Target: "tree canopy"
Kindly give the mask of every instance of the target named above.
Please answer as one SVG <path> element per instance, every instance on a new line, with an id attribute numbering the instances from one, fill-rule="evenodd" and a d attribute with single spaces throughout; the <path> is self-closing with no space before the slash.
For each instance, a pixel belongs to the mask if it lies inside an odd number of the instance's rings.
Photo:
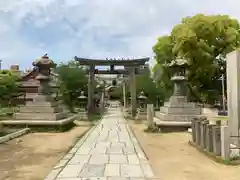
<path id="1" fill-rule="evenodd" d="M 19 89 L 19 85 L 17 81 L 18 81 L 19 77 L 11 71 L 9 70 L 0 70 L 0 99 L 6 101 L 10 101 L 12 98 L 17 93 Z"/>
<path id="2" fill-rule="evenodd" d="M 158 38 L 158 40 L 153 49 L 157 63 L 161 65 L 177 58 L 183 58 L 189 61 L 190 67 L 187 74 L 189 81 L 189 85 L 198 92 L 202 99 L 209 100 L 211 92 L 215 91 L 214 95 L 220 94 L 221 85 L 219 79 L 221 73 L 220 68 L 221 66 L 225 67 L 225 62 L 226 54 L 236 49 L 240 46 L 240 23 L 235 19 L 233 19 L 226 15 L 208 15 L 198 14 L 194 16 L 183 18 L 180 24 L 176 25 L 169 36 L 163 36 Z M 169 74 L 168 69 L 164 68 L 162 77 L 164 82 L 169 81 Z"/>
<path id="3" fill-rule="evenodd" d="M 82 91 L 87 92 L 87 79 L 86 74 L 82 68 L 76 64 L 75 64 L 70 61 L 71 62 L 69 62 L 65 64 L 62 63 L 56 68 L 56 72 L 59 76 L 59 81 L 60 91 L 63 97 L 64 102 L 68 105 L 71 110 L 75 105 L 76 105 L 78 97 L 80 96 L 81 92 Z"/>

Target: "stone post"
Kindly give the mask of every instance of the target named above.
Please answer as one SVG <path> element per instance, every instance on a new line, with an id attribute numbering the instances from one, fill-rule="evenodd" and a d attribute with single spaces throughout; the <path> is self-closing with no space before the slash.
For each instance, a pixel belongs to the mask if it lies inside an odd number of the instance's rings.
<path id="1" fill-rule="evenodd" d="M 192 141 L 195 142 L 196 142 L 196 122 L 197 118 L 194 118 L 191 122 L 192 136 Z"/>
<path id="2" fill-rule="evenodd" d="M 203 149 L 207 148 L 206 147 L 206 143 L 207 135 L 206 134 L 207 124 L 209 124 L 209 121 L 207 120 L 205 120 L 201 122 L 200 130 L 201 132 L 201 140 L 200 144 Z"/>
<path id="3" fill-rule="evenodd" d="M 136 114 L 136 108 L 137 104 L 136 99 L 136 79 L 135 68 L 134 66 L 131 70 L 130 78 L 131 78 L 130 82 L 131 88 L 131 104 L 132 118 L 135 118 Z"/>
<path id="4" fill-rule="evenodd" d="M 213 150 L 214 154 L 216 154 L 218 156 L 222 155 L 221 154 L 221 131 L 220 127 L 221 127 L 219 120 L 216 125 L 216 126 L 213 127 L 212 130 L 213 146 Z"/>
<path id="5" fill-rule="evenodd" d="M 213 135 L 212 131 L 214 126 L 217 126 L 213 124 L 207 124 L 206 135 L 207 133 L 206 146 L 206 150 L 209 152 L 213 152 Z"/>
<path id="6" fill-rule="evenodd" d="M 153 104 L 147 104 L 147 116 L 148 128 L 153 128 L 154 127 L 154 123 L 153 119 L 154 115 L 154 108 Z"/>
<path id="7" fill-rule="evenodd" d="M 229 133 L 230 137 L 234 137 L 236 138 L 231 138 L 231 142 L 228 143 L 234 143 L 238 148 L 240 144 L 239 140 L 240 122 L 240 100 L 239 102 L 240 96 L 240 50 L 238 50 L 227 54 L 226 62 L 227 82 L 227 92 L 228 112 L 228 121 Z"/>
<path id="8" fill-rule="evenodd" d="M 221 126 L 221 157 L 224 159 L 229 159 L 230 155 L 230 150 L 229 135 L 229 131 L 228 126 Z"/>
<path id="9" fill-rule="evenodd" d="M 123 95 L 124 109 L 128 108 L 127 107 L 127 102 L 126 89 L 126 82 L 123 82 Z"/>
<path id="10" fill-rule="evenodd" d="M 196 144 L 199 145 L 200 145 L 201 139 L 201 135 L 200 128 L 201 120 L 199 119 L 197 119 L 195 123 L 195 127 L 196 137 Z"/>
<path id="11" fill-rule="evenodd" d="M 90 113 L 94 111 L 94 96 L 93 98 L 94 94 L 94 76 L 95 66 L 93 65 L 92 64 L 89 68 L 88 86 L 88 113 Z"/>

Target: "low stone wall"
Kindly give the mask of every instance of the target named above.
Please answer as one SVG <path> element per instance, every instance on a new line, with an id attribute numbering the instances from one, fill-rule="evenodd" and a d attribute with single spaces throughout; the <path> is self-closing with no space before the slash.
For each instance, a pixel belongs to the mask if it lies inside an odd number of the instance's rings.
<path id="1" fill-rule="evenodd" d="M 6 135 L 2 137 L 0 137 L 0 144 L 6 142 L 10 140 L 21 136 L 29 132 L 31 130 L 29 128 L 25 128 L 25 129 L 20 130 L 16 132 Z"/>
<path id="2" fill-rule="evenodd" d="M 221 121 L 216 121 L 216 123 L 214 124 L 210 124 L 208 120 L 204 117 L 201 118 L 192 120 L 192 142 L 198 146 L 202 149 L 208 152 L 212 153 L 217 156 L 221 156 Z"/>
<path id="3" fill-rule="evenodd" d="M 214 122 L 209 122 L 209 120 L 205 117 L 201 117 L 203 118 L 196 118 L 192 121 L 191 125 L 192 131 L 192 139 L 191 144 L 192 144 L 198 147 L 197 148 L 202 150 L 213 155 L 218 156 L 225 160 L 235 159 L 239 159 L 240 155 L 240 150 L 232 145 L 231 143 L 229 133 L 229 129 L 225 122 L 221 124 L 221 120 Z"/>

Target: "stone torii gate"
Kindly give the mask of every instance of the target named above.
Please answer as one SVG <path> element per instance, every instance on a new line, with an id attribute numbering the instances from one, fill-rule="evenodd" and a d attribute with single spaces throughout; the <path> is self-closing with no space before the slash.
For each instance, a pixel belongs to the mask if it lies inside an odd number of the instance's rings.
<path id="1" fill-rule="evenodd" d="M 94 109 L 94 97 L 93 99 L 94 91 L 94 87 L 93 85 L 95 74 L 121 74 L 129 76 L 130 85 L 131 93 L 132 116 L 135 117 L 136 113 L 137 104 L 136 99 L 136 74 L 140 73 L 141 66 L 145 66 L 145 62 L 149 61 L 149 58 L 131 59 L 90 59 L 82 58 L 75 56 L 74 58 L 80 65 L 89 67 L 88 72 L 88 113 L 91 113 Z M 99 70 L 94 68 L 97 66 L 110 66 L 110 70 Z M 124 66 L 124 69 L 118 70 L 114 68 L 116 66 Z M 124 107 L 126 107 L 126 104 L 124 104 Z M 126 95 L 125 93 L 124 98 L 124 100 Z M 124 103 L 126 103 L 125 100 Z"/>

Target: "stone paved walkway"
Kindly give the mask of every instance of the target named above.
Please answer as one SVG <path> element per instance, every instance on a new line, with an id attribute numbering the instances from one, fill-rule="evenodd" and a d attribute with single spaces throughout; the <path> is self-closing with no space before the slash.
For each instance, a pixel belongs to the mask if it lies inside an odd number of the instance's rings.
<path id="1" fill-rule="evenodd" d="M 91 130 L 80 140 L 76 144 L 65 156 L 46 178 L 45 180 L 137 180 L 154 179 L 154 175 L 145 155 L 139 145 L 137 140 L 122 116 L 119 108 L 109 109 L 98 126 Z"/>

